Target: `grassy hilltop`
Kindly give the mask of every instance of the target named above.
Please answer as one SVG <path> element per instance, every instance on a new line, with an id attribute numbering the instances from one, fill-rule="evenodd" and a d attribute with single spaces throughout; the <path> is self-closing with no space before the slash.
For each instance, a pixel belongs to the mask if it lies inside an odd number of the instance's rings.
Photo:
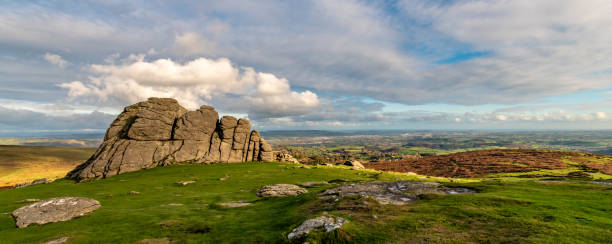
<path id="1" fill-rule="evenodd" d="M 304 220 L 325 212 L 346 218 L 351 221 L 341 229 L 330 233 L 310 235 L 306 241 L 313 243 L 404 243 L 408 242 L 425 243 L 437 242 L 450 243 L 483 242 L 600 243 L 612 240 L 612 187 L 578 180 L 559 180 L 505 181 L 472 179 L 451 181 L 445 178 L 429 178 L 411 174 L 348 169 L 322 166 L 306 169 L 293 164 L 275 163 L 244 163 L 238 164 L 188 165 L 162 167 L 114 176 L 110 178 L 75 184 L 68 180 L 60 180 L 53 183 L 0 191 L 0 235 L 3 243 L 38 243 L 68 236 L 71 243 L 135 243 L 145 239 L 178 243 L 287 243 L 286 235 Z M 318 193 L 334 184 L 309 189 L 309 193 L 295 197 L 268 199 L 257 198 L 255 191 L 263 185 L 279 183 L 298 183 L 308 181 L 322 181 L 341 182 L 334 179 L 342 179 L 350 182 L 380 180 L 437 180 L 449 185 L 470 187 L 479 190 L 477 194 L 455 195 L 426 195 L 416 203 L 404 206 L 385 206 L 369 200 L 346 198 L 336 202 L 326 202 L 317 198 Z M 19 201 L 30 198 L 44 199 L 59 196 L 80 196 L 98 199 L 103 206 L 90 215 L 69 221 L 17 229 L 9 212 L 27 204 Z M 236 208 L 221 207 L 218 203 L 240 201 L 253 202 L 250 206 Z M 176 182 L 196 179 L 195 185 L 179 186 Z M 141 194 L 129 194 L 134 190 Z"/>

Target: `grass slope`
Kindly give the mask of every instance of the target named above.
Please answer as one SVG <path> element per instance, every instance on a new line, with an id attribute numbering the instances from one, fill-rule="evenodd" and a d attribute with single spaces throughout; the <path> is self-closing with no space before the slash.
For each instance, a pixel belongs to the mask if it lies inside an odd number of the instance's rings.
<path id="1" fill-rule="evenodd" d="M 70 148 L 58 147 L 36 146 L 16 146 L 0 145 L 0 187 L 13 185 L 25 182 L 30 182 L 36 179 L 43 178 L 54 179 L 62 177 L 77 165 L 88 159 L 94 152 L 96 148 Z"/>
<path id="2" fill-rule="evenodd" d="M 309 193 L 301 196 L 262 200 L 254 195 L 261 185 L 340 179 L 351 181 L 417 179 L 419 176 L 324 167 L 305 169 L 288 164 L 264 163 L 245 163 L 240 164 L 188 165 L 163 167 L 120 175 L 106 179 L 76 184 L 67 180 L 60 180 L 50 184 L 0 191 L 0 234 L 3 243 L 38 243 L 69 235 L 71 243 L 134 243 L 144 239 L 167 238 L 178 243 L 287 243 L 286 234 L 306 219 L 325 212 L 347 218 L 350 222 L 340 230 L 324 234 L 312 234 L 306 241 L 313 243 L 407 243 L 440 243 L 499 242 L 599 243 L 612 240 L 612 187 L 577 181 L 558 181 L 502 182 L 497 181 L 450 183 L 479 189 L 481 193 L 468 195 L 431 195 L 414 204 L 400 207 L 379 205 L 368 199 L 347 198 L 337 202 L 318 201 L 316 194 L 329 186 L 309 189 Z M 59 196 L 83 196 L 100 200 L 102 207 L 90 215 L 70 221 L 16 229 L 10 211 L 27 204 L 18 202 L 28 198 L 44 199 Z M 218 203 L 239 200 L 250 201 L 252 205 L 240 208 L 222 208 Z M 175 183 L 184 180 L 198 180 L 195 184 L 180 187 Z M 129 194 L 130 191 L 139 191 L 138 195 Z"/>

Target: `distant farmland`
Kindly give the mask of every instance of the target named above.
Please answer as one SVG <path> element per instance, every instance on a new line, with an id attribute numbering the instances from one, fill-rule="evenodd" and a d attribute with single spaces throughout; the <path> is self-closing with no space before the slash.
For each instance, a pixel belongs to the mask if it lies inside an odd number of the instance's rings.
<path id="1" fill-rule="evenodd" d="M 94 152 L 96 148 L 74 148 L 56 147 L 34 146 L 12 146 L 0 145 L 0 187 L 13 185 L 34 180 L 35 179 L 43 178 L 54 179 L 63 177 L 69 171 L 79 164 L 88 159 Z"/>

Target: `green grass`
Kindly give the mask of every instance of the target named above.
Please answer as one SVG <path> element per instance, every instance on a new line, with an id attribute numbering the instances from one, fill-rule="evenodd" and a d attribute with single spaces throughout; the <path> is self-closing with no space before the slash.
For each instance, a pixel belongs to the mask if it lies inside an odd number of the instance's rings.
<path id="1" fill-rule="evenodd" d="M 306 240 L 312 243 L 404 243 L 408 242 L 425 243 L 437 242 L 452 243 L 480 242 L 505 243 L 525 242 L 550 243 L 599 243 L 612 240 L 612 187 L 577 181 L 556 181 L 502 182 L 496 181 L 445 183 L 465 186 L 480 190 L 479 194 L 442 196 L 431 195 L 414 204 L 405 206 L 382 206 L 368 200 L 368 205 L 355 198 L 344 199 L 338 202 L 328 202 L 317 199 L 316 194 L 328 186 L 309 189 L 309 193 L 301 196 L 272 199 L 260 199 L 254 194 L 260 185 L 341 179 L 355 181 L 415 179 L 420 176 L 369 171 L 357 171 L 340 168 L 323 167 L 303 169 L 290 164 L 261 163 L 190 165 L 163 167 L 120 175 L 105 179 L 75 184 L 68 180 L 60 180 L 50 184 L 0 191 L 0 234 L 3 243 L 39 243 L 68 235 L 71 243 L 133 243 L 143 239 L 167 237 L 178 243 L 283 243 L 288 232 L 306 219 L 326 212 L 346 218 L 351 221 L 339 231 L 323 234 L 314 234 Z M 90 215 L 69 221 L 16 229 L 10 211 L 27 204 L 17 202 L 27 198 L 45 199 L 59 196 L 77 196 L 90 197 L 100 201 L 103 206 Z M 232 209 L 221 207 L 218 203 L 239 200 L 253 202 L 250 206 Z M 195 184 L 180 187 L 175 183 L 184 180 L 198 180 Z M 139 191 L 140 195 L 129 195 L 129 191 Z M 224 182 L 218 179 L 229 176 Z M 178 206 L 168 205 L 173 203 L 183 204 Z"/>

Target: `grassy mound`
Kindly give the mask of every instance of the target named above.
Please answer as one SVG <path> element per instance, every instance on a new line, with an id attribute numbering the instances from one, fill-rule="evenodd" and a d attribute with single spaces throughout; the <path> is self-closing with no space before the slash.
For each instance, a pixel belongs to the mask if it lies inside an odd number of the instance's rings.
<path id="1" fill-rule="evenodd" d="M 301 241 L 333 243 L 355 242 L 363 243 L 448 242 L 548 242 L 563 243 L 586 242 L 605 242 L 612 239 L 612 187 L 577 181 L 535 181 L 503 182 L 495 181 L 448 183 L 478 189 L 481 193 L 465 195 L 429 195 L 414 204 L 399 207 L 380 205 L 370 199 L 348 198 L 336 202 L 320 200 L 315 195 L 332 184 L 309 189 L 309 193 L 295 197 L 264 199 L 255 196 L 257 188 L 267 184 L 319 181 L 345 182 L 379 180 L 416 180 L 419 176 L 325 167 L 302 168 L 289 164 L 265 163 L 244 163 L 239 164 L 188 165 L 164 167 L 119 175 L 106 179 L 76 184 L 68 180 L 60 180 L 53 183 L 0 191 L 0 235 L 3 243 L 38 243 L 66 236 L 72 243 L 134 243 L 145 239 L 164 240 L 179 243 L 287 243 L 286 235 L 304 220 L 323 213 L 344 217 L 350 221 L 342 229 L 328 233 L 316 233 Z M 90 215 L 69 221 L 16 229 L 10 211 L 27 204 L 19 201 L 30 198 L 43 199 L 60 196 L 79 196 L 93 198 L 101 202 L 102 207 Z M 226 208 L 219 203 L 241 201 L 252 202 L 248 207 Z M 196 180 L 194 184 L 179 186 L 177 181 Z M 141 194 L 130 194 L 133 190 Z"/>

